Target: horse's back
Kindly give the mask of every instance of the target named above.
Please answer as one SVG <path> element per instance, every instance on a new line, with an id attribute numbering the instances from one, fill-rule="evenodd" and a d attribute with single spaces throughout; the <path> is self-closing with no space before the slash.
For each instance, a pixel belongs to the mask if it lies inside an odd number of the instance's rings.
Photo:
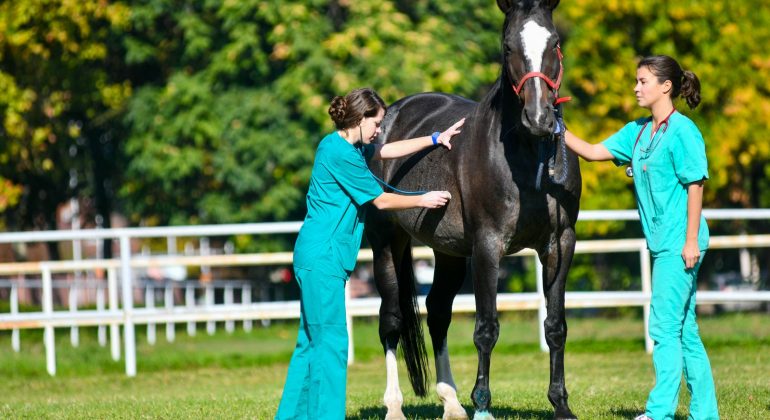
<path id="1" fill-rule="evenodd" d="M 386 142 L 426 135 L 436 131 L 442 131 L 461 118 L 470 116 L 475 110 L 478 104 L 471 100 L 460 96 L 434 92 L 407 96 L 390 105 L 382 125 L 382 132 L 380 139 Z"/>
<path id="2" fill-rule="evenodd" d="M 382 124 L 382 132 L 377 142 L 384 143 L 428 135 L 437 131 L 443 131 L 462 118 L 467 118 L 461 133 L 451 138 L 452 149 L 437 147 L 424 150 L 408 157 L 377 162 L 372 169 L 389 183 L 401 191 L 449 191 L 454 198 L 442 209 L 429 210 L 421 208 L 393 212 L 388 219 L 398 224 L 412 236 L 439 251 L 451 255 L 469 255 L 471 247 L 466 237 L 460 187 L 457 177 L 460 172 L 461 155 L 471 141 L 470 130 L 478 103 L 459 96 L 437 93 L 424 93 L 403 98 L 390 106 Z"/>

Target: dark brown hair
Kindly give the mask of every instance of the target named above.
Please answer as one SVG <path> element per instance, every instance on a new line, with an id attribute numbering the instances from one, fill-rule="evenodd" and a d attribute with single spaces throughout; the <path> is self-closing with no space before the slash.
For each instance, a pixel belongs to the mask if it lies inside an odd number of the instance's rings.
<path id="1" fill-rule="evenodd" d="M 699 80 L 693 72 L 683 70 L 675 59 L 665 55 L 657 55 L 643 58 L 639 63 L 637 68 L 646 67 L 657 77 L 659 83 L 664 83 L 667 79 L 672 82 L 671 98 L 673 99 L 681 95 L 685 100 L 690 109 L 695 108 L 701 101 Z"/>
<path id="2" fill-rule="evenodd" d="M 352 91 L 344 97 L 340 96 L 335 96 L 332 100 L 328 112 L 334 122 L 337 129 L 342 130 L 357 126 L 365 117 L 375 117 L 380 109 L 387 110 L 384 102 L 374 90 L 370 88 L 360 88 Z"/>

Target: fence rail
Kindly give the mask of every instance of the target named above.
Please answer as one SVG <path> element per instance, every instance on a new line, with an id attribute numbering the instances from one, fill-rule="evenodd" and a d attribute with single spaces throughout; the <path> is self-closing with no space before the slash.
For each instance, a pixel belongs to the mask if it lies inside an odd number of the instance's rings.
<path id="1" fill-rule="evenodd" d="M 52 376 L 56 373 L 54 328 L 70 327 L 74 346 L 78 327 L 99 326 L 100 343 L 106 345 L 107 327 L 113 360 L 120 360 L 121 339 L 119 329 L 123 328 L 123 344 L 126 375 L 136 376 L 136 351 L 135 326 L 147 324 L 149 341 L 155 341 L 155 324 L 166 323 L 166 339 L 173 341 L 175 323 L 187 323 L 189 335 L 195 335 L 195 323 L 205 322 L 207 331 L 213 334 L 216 322 L 225 322 L 225 330 L 232 332 L 236 321 L 242 321 L 245 329 L 250 329 L 254 320 L 290 319 L 299 317 L 299 301 L 251 303 L 251 284 L 204 285 L 185 282 L 180 284 L 168 283 L 163 286 L 164 305 L 155 307 L 155 287 L 145 286 L 145 307 L 135 307 L 134 294 L 139 289 L 134 274 L 135 269 L 169 266 L 255 266 L 291 264 L 292 254 L 288 252 L 253 254 L 187 256 L 183 255 L 153 256 L 131 255 L 131 239 L 187 236 L 198 237 L 254 234 L 297 233 L 301 222 L 281 223 L 62 231 L 6 233 L 0 234 L 0 243 L 16 243 L 118 239 L 121 255 L 118 259 L 0 263 L 0 276 L 40 275 L 40 281 L 0 281 L 0 288 L 10 288 L 10 313 L 0 315 L 0 330 L 13 330 L 12 346 L 19 351 L 19 328 L 44 328 L 47 370 Z M 577 241 L 576 253 L 639 252 L 642 283 L 641 291 L 566 292 L 567 308 L 593 308 L 635 306 L 644 308 L 646 347 L 650 352 L 652 344 L 647 333 L 651 284 L 650 256 L 643 239 Z M 53 310 L 53 290 L 65 287 L 53 279 L 53 274 L 98 270 L 107 271 L 107 284 L 98 289 L 96 309 L 78 309 L 70 291 L 70 310 Z M 497 304 L 500 311 L 537 310 L 539 315 L 541 348 L 546 349 L 543 328 L 545 309 L 542 287 L 542 267 L 532 250 L 524 250 L 515 256 L 534 258 L 537 269 L 537 293 L 506 293 L 498 295 Z M 770 291 L 734 292 L 700 291 L 698 295 L 698 304 L 710 304 L 736 302 L 770 302 Z M 711 237 L 710 249 L 770 247 L 770 235 L 736 235 Z M 770 209 L 753 210 L 704 210 L 709 220 L 770 220 Z M 348 326 L 351 335 L 352 318 L 378 315 L 380 298 L 363 298 L 353 299 L 347 298 Z M 41 287 L 42 310 L 38 312 L 18 312 L 18 288 L 22 285 Z M 579 220 L 637 220 L 639 215 L 634 211 L 582 211 Z M 460 295 L 454 300 L 453 313 L 476 312 L 473 295 Z M 434 256 L 429 248 L 414 248 L 414 259 L 429 259 Z M 226 290 L 223 304 L 214 304 L 213 287 L 222 287 Z M 185 289 L 183 305 L 176 305 L 170 288 Z M 372 250 L 361 250 L 358 261 L 372 261 Z M 195 301 L 195 290 L 203 290 L 203 305 Z M 241 303 L 234 303 L 234 290 L 240 288 Z M 421 311 L 425 312 L 425 299 L 421 296 L 419 303 Z M 352 339 L 349 360 L 353 361 Z"/>

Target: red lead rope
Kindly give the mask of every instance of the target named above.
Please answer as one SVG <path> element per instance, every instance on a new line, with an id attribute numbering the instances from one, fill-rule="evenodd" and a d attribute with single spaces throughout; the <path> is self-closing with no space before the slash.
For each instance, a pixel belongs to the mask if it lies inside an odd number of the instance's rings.
<path id="1" fill-rule="evenodd" d="M 563 56 L 559 45 L 557 47 L 557 52 L 560 68 L 557 80 L 554 81 L 546 75 L 540 72 L 530 72 L 524 75 L 517 85 L 512 85 L 514 91 L 518 96 L 523 88 L 524 83 L 528 80 L 534 78 L 539 78 L 545 81 L 548 85 L 556 94 L 556 98 L 554 102 L 554 106 L 571 100 L 571 97 L 558 97 L 558 91 L 562 80 L 563 72 L 563 66 L 562 62 Z"/>

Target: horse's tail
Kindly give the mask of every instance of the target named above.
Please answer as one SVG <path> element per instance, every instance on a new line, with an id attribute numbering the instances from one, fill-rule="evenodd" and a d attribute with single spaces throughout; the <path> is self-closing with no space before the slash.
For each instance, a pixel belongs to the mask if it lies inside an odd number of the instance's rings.
<path id="1" fill-rule="evenodd" d="M 428 361 L 419 309 L 413 264 L 411 247 L 408 243 L 404 250 L 400 265 L 397 269 L 400 311 L 402 316 L 400 332 L 400 340 L 403 355 L 412 387 L 416 395 L 422 397 L 426 396 L 427 390 L 428 373 L 427 366 Z"/>

